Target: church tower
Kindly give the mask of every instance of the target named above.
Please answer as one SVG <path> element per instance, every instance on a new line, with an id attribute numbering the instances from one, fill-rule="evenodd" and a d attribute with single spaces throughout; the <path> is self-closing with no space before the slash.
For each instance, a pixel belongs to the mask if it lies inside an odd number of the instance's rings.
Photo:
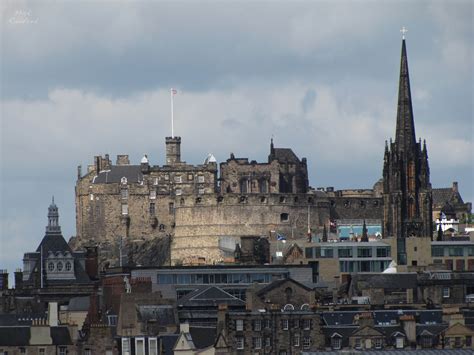
<path id="1" fill-rule="evenodd" d="M 383 180 L 384 216 L 383 229 L 383 237 L 397 237 L 397 264 L 406 266 L 406 238 L 415 237 L 432 237 L 432 198 L 426 142 L 416 141 L 410 86 L 406 46 L 404 37 L 402 43 L 396 131 L 394 142 L 386 143 L 384 157 Z"/>

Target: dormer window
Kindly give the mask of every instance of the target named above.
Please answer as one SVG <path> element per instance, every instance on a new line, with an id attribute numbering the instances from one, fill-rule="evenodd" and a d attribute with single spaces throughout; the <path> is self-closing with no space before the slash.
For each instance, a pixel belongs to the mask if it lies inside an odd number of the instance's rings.
<path id="1" fill-rule="evenodd" d="M 49 262 L 48 265 L 48 271 L 50 272 L 54 271 L 55 267 L 54 263 L 53 262 Z"/>
<path id="2" fill-rule="evenodd" d="M 121 183 L 122 185 L 126 185 L 127 183 L 127 178 L 126 177 L 122 177 L 121 179 Z"/>
<path id="3" fill-rule="evenodd" d="M 72 267 L 72 263 L 69 261 L 68 260 L 65 264 L 65 270 L 67 271 L 71 271 Z"/>
<path id="4" fill-rule="evenodd" d="M 62 271 L 63 269 L 63 264 L 62 262 L 58 262 L 56 266 L 58 271 Z"/>

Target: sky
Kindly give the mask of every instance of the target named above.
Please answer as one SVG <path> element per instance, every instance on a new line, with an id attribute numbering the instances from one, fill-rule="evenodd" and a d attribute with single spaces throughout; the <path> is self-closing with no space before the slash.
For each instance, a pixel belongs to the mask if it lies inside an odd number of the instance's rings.
<path id="1" fill-rule="evenodd" d="M 432 187 L 447 187 L 457 180 L 464 200 L 474 201 L 473 154 L 474 150 L 473 79 L 474 16 L 473 1 L 183 1 L 7 1 L 1 1 L 0 100 L 1 104 L 0 149 L 0 268 L 11 271 L 22 266 L 23 252 L 34 251 L 44 235 L 47 211 L 53 194 L 59 209 L 63 234 L 67 240 L 75 234 L 74 190 L 78 165 L 92 164 L 94 155 L 109 153 L 114 161 L 116 154 L 129 154 L 132 163 L 138 164 L 143 154 L 147 154 L 152 165 L 164 165 L 164 138 L 170 135 L 170 87 L 178 89 L 175 99 L 175 134 L 182 137 L 182 158 L 189 163 L 201 164 L 210 152 L 223 162 L 233 152 L 235 156 L 266 161 L 272 135 L 276 147 L 291 147 L 300 158 L 307 157 L 310 182 L 312 187 L 369 188 L 382 176 L 384 141 L 394 137 L 401 47 L 400 27 L 407 27 L 406 39 L 417 137 L 427 140 Z"/>

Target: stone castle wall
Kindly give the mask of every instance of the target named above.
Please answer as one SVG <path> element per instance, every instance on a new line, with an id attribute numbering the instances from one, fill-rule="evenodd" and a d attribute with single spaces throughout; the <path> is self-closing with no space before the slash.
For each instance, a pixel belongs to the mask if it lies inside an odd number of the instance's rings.
<path id="1" fill-rule="evenodd" d="M 171 259 L 172 263 L 177 263 L 194 258 L 205 258 L 206 264 L 220 261 L 227 255 L 221 250 L 220 245 L 226 237 L 234 238 L 238 242 L 240 236 L 245 235 L 267 236 L 274 240 L 277 233 L 285 235 L 288 240 L 306 238 L 308 229 L 308 213 L 310 220 L 310 226 L 313 231 L 321 231 L 323 224 L 329 224 L 329 205 L 327 199 L 315 195 L 305 194 L 271 194 L 251 195 L 227 194 L 214 196 L 210 195 L 188 200 L 176 206 L 176 225 L 172 244 Z"/>

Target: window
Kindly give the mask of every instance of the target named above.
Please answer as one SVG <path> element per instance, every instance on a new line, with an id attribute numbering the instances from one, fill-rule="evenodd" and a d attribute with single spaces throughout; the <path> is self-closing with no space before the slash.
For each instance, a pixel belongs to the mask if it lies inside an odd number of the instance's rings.
<path id="1" fill-rule="evenodd" d="M 120 195 L 122 198 L 122 200 L 126 200 L 128 197 L 128 189 L 121 189 L 120 191 Z"/>
<path id="2" fill-rule="evenodd" d="M 156 177 L 155 177 L 153 182 L 153 186 L 154 184 L 155 186 L 158 185 L 158 180 L 160 180 Z"/>
<path id="3" fill-rule="evenodd" d="M 179 189 L 179 188 L 175 190 L 175 193 L 177 196 L 182 195 L 182 189 Z"/>
<path id="4" fill-rule="evenodd" d="M 432 348 L 433 343 L 432 341 L 432 337 L 428 335 L 425 335 L 421 337 L 421 346 L 424 348 Z"/>
<path id="5" fill-rule="evenodd" d="M 262 338 L 260 337 L 257 337 L 253 338 L 253 341 L 254 349 L 261 349 L 262 347 Z"/>
<path id="6" fill-rule="evenodd" d="M 149 199 L 156 199 L 156 190 L 150 190 Z"/>
<path id="7" fill-rule="evenodd" d="M 379 247 L 376 249 L 377 253 L 377 257 L 389 257 L 390 255 L 390 248 L 384 247 Z"/>
<path id="8" fill-rule="evenodd" d="M 348 258 L 352 257 L 352 248 L 344 247 L 338 249 L 338 254 L 339 258 Z"/>
<path id="9" fill-rule="evenodd" d="M 270 319 L 266 319 L 265 322 L 265 328 L 271 328 L 271 321 Z"/>
<path id="10" fill-rule="evenodd" d="M 254 330 L 257 331 L 261 331 L 261 320 L 255 320 L 254 323 Z"/>
<path id="11" fill-rule="evenodd" d="M 361 338 L 355 338 L 354 344 L 354 348 L 357 349 L 361 349 Z"/>
<path id="12" fill-rule="evenodd" d="M 188 181 L 192 181 L 193 179 L 193 174 L 189 173 L 191 174 L 188 174 Z"/>
<path id="13" fill-rule="evenodd" d="M 175 203 L 171 202 L 169 204 L 169 213 L 172 214 L 174 213 L 174 204 Z"/>
<path id="14" fill-rule="evenodd" d="M 149 206 L 149 213 L 152 215 L 156 214 L 155 213 L 155 203 L 153 202 L 151 202 Z"/>
<path id="15" fill-rule="evenodd" d="M 38 350 L 38 354 L 41 355 L 45 355 L 46 351 L 45 352 L 45 348 L 39 348 Z"/>
<path id="16" fill-rule="evenodd" d="M 85 349 L 84 351 L 84 355 L 92 355 L 91 349 Z M 130 353 L 126 353 L 127 355 Z"/>
<path id="17" fill-rule="evenodd" d="M 198 194 L 204 194 L 205 193 L 205 189 L 203 188 L 199 188 L 198 190 Z"/>
<path id="18" fill-rule="evenodd" d="M 377 349 L 381 349 L 382 347 L 382 338 L 376 338 L 372 341 L 374 341 L 374 347 Z"/>
<path id="19" fill-rule="evenodd" d="M 128 338 L 122 338 L 122 355 L 130 355 L 130 339 Z"/>
<path id="20" fill-rule="evenodd" d="M 177 183 L 181 183 L 182 181 L 182 177 L 180 176 L 175 176 L 174 178 L 174 182 Z"/>
<path id="21" fill-rule="evenodd" d="M 282 322 L 282 329 L 284 330 L 288 330 L 289 328 L 289 323 L 288 319 L 283 319 Z"/>
<path id="22" fill-rule="evenodd" d="M 198 178 L 198 182 L 200 183 L 204 183 L 205 181 L 205 177 L 203 175 L 199 175 Z"/>
<path id="23" fill-rule="evenodd" d="M 243 331 L 244 329 L 244 321 L 241 319 L 237 319 L 236 322 L 236 331 Z"/>
<path id="24" fill-rule="evenodd" d="M 91 193 L 90 195 L 89 193 L 90 201 L 92 201 L 94 200 L 94 195 Z"/>
<path id="25" fill-rule="evenodd" d="M 128 215 L 128 204 L 123 204 L 122 203 L 121 208 L 122 215 Z"/>
<path id="26" fill-rule="evenodd" d="M 449 256 L 463 256 L 463 247 L 451 247 L 447 250 L 449 251 Z"/>
<path id="27" fill-rule="evenodd" d="M 331 338 L 331 345 L 332 349 L 338 350 L 341 349 L 341 337 L 340 337 L 337 335 L 336 335 Z"/>
<path id="28" fill-rule="evenodd" d="M 303 339 L 303 349 L 309 349 L 311 345 L 311 338 L 307 336 L 306 335 Z"/>
<path id="29" fill-rule="evenodd" d="M 396 348 L 399 349 L 403 349 L 404 347 L 404 338 L 400 336 L 396 337 Z"/>
<path id="30" fill-rule="evenodd" d="M 293 338 L 293 346 L 298 347 L 300 346 L 300 336 L 299 334 L 295 334 Z"/>
<path id="31" fill-rule="evenodd" d="M 62 271 L 63 267 L 63 263 L 61 261 L 57 263 L 57 269 L 58 271 Z"/>
<path id="32" fill-rule="evenodd" d="M 465 343 L 465 344 L 467 347 L 471 347 L 472 345 L 472 336 L 466 336 Z"/>
<path id="33" fill-rule="evenodd" d="M 444 255 L 444 248 L 441 246 L 432 246 L 431 250 L 433 258 L 434 257 L 443 257 Z"/>
<path id="34" fill-rule="evenodd" d="M 71 271 L 72 267 L 72 263 L 69 261 L 68 260 L 65 264 L 65 270 L 67 271 Z"/>
<path id="35" fill-rule="evenodd" d="M 309 319 L 304 319 L 303 322 L 303 326 L 304 330 L 310 330 L 311 328 L 311 320 Z"/>
<path id="36" fill-rule="evenodd" d="M 21 347 L 19 348 L 20 354 L 27 354 L 26 349 L 27 348 Z M 1 353 L 1 349 L 0 351 Z"/>
<path id="37" fill-rule="evenodd" d="M 474 247 L 472 246 L 471 246 L 467 248 L 468 256 L 474 256 Z"/>
<path id="38" fill-rule="evenodd" d="M 48 265 L 48 271 L 50 272 L 54 271 L 55 267 L 54 263 L 53 262 L 49 262 Z"/>
<path id="39" fill-rule="evenodd" d="M 145 342 L 144 338 L 136 338 L 135 341 L 135 355 L 145 355 Z"/>
<path id="40" fill-rule="evenodd" d="M 243 349 L 244 349 L 244 338 L 242 337 L 236 337 L 236 348 L 240 350 Z"/>
<path id="41" fill-rule="evenodd" d="M 289 220 L 289 214 L 287 213 L 284 213 L 280 214 L 280 221 L 283 222 L 288 222 Z"/>
<path id="42" fill-rule="evenodd" d="M 298 329 L 300 326 L 300 321 L 301 320 L 298 319 L 294 320 L 293 325 L 294 328 Z"/>
<path id="43" fill-rule="evenodd" d="M 150 338 L 148 339 L 149 351 L 149 355 L 158 355 L 157 344 L 157 338 Z"/>
<path id="44" fill-rule="evenodd" d="M 110 326 L 114 326 L 117 325 L 118 316 L 116 315 L 108 315 L 107 317 L 108 321 L 108 325 Z"/>
<path id="45" fill-rule="evenodd" d="M 271 338 L 267 336 L 266 338 L 265 336 L 265 345 L 266 347 L 270 347 L 271 345 Z"/>
<path id="46" fill-rule="evenodd" d="M 462 341 L 461 337 L 455 337 L 454 347 L 458 348 L 462 347 Z"/>
<path id="47" fill-rule="evenodd" d="M 443 298 L 449 298 L 450 296 L 450 288 L 448 287 L 443 287 Z"/>
<path id="48" fill-rule="evenodd" d="M 60 347 L 59 348 L 59 355 L 66 355 L 67 353 L 67 348 L 62 346 Z"/>
<path id="49" fill-rule="evenodd" d="M 358 255 L 358 257 L 361 258 L 372 257 L 372 248 L 360 247 L 357 249 Z"/>
<path id="50" fill-rule="evenodd" d="M 165 180 L 169 180 L 169 174 L 165 174 L 164 178 Z"/>

